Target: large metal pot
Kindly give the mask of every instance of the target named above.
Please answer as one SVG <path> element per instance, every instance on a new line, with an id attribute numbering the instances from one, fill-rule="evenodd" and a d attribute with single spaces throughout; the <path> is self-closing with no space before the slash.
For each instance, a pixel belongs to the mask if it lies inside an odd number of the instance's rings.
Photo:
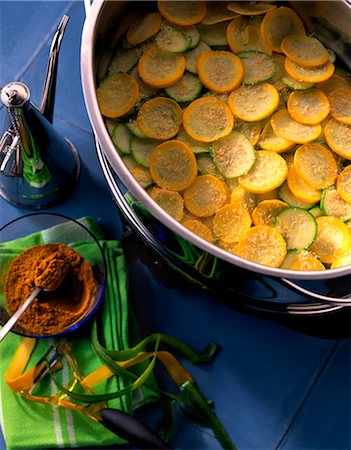
<path id="1" fill-rule="evenodd" d="M 155 246 L 155 239 L 159 252 L 165 254 L 177 270 L 186 263 L 182 272 L 186 274 L 188 269 L 200 272 L 206 265 L 205 279 L 211 278 L 217 267 L 218 260 L 221 266 L 221 273 L 226 272 L 227 277 L 234 265 L 239 272 L 239 277 L 248 271 L 262 276 L 277 277 L 292 288 L 304 295 L 312 295 L 315 300 L 335 305 L 351 305 L 351 300 L 344 297 L 349 295 L 351 284 L 351 266 L 323 271 L 294 271 L 267 267 L 236 256 L 199 238 L 173 219 L 159 207 L 135 180 L 116 151 L 99 110 L 96 93 L 97 83 L 105 74 L 119 36 L 123 31 L 123 17 L 138 8 L 146 8 L 150 2 L 106 1 L 97 0 L 88 8 L 82 36 L 81 55 L 81 69 L 83 90 L 88 114 L 95 134 L 99 157 L 105 177 L 123 214 L 142 235 L 145 240 Z M 306 27 L 313 31 L 326 46 L 334 50 L 340 59 L 341 64 L 351 67 L 350 49 L 351 33 L 349 25 L 351 21 L 351 4 L 345 0 L 331 1 L 291 2 L 291 6 L 303 17 Z M 326 293 L 314 294 L 307 288 L 291 280 L 332 280 L 339 280 L 342 285 L 347 287 L 347 292 L 334 294 Z M 178 255 L 164 243 L 163 238 L 156 229 L 159 224 L 171 239 L 186 244 L 196 256 L 185 262 L 183 255 Z M 127 189 L 127 197 L 134 199 L 128 203 L 125 195 Z M 234 279 L 238 279 L 238 271 L 234 273 Z M 207 268 L 210 260 L 211 269 Z M 148 214 L 144 214 L 147 209 Z"/>

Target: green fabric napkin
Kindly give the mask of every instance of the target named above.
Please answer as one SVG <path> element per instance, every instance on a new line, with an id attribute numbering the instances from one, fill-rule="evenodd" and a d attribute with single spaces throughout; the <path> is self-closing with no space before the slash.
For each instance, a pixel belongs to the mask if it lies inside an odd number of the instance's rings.
<path id="1" fill-rule="evenodd" d="M 98 423 L 75 411 L 38 403 L 25 399 L 18 394 L 12 392 L 4 381 L 4 376 L 22 337 L 10 332 L 0 345 L 0 416 L 2 429 L 8 450 L 21 450 L 39 448 L 102 446 L 125 442 Z M 103 345 L 109 349 L 122 350 L 129 348 L 129 323 L 127 287 L 127 268 L 121 247 L 117 241 L 106 241 L 98 224 L 91 217 L 78 220 L 99 240 L 104 252 L 108 268 L 107 273 L 107 286 L 103 302 L 96 316 L 98 321 L 99 333 L 102 337 Z M 0 267 L 2 273 L 6 272 L 6 266 L 19 254 L 31 246 L 52 242 L 54 235 L 57 241 L 68 243 L 93 264 L 102 264 L 101 255 L 96 250 L 96 246 L 87 241 L 70 223 L 64 223 L 38 233 L 32 234 L 0 245 Z M 51 344 L 59 342 L 68 342 L 83 374 L 87 375 L 103 364 L 91 348 L 91 323 L 81 329 L 62 338 L 39 339 L 27 367 L 35 365 Z M 130 396 L 125 396 L 109 401 L 108 407 L 121 409 L 129 413 L 143 404 L 156 400 L 156 395 L 144 386 Z M 119 377 L 112 377 L 96 386 L 94 393 L 103 393 L 114 392 L 127 386 L 125 380 Z M 35 394 L 50 395 L 58 390 L 52 379 L 47 375 L 41 382 Z M 64 386 L 69 380 L 69 371 L 67 361 L 63 360 L 63 369 L 58 372 L 58 378 Z"/>

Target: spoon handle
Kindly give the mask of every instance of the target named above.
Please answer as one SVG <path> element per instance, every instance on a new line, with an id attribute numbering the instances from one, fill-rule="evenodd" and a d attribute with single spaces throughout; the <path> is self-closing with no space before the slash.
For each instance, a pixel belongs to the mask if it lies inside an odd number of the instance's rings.
<path id="1" fill-rule="evenodd" d="M 30 295 L 18 309 L 9 319 L 4 325 L 0 331 L 0 343 L 3 339 L 16 323 L 21 317 L 25 311 L 30 305 L 37 296 L 41 290 L 40 286 L 35 288 L 35 289 Z"/>

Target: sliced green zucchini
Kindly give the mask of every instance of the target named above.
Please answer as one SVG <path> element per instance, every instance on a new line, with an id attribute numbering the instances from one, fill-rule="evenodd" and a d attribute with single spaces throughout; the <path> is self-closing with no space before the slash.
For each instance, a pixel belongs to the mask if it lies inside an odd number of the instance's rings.
<path id="1" fill-rule="evenodd" d="M 134 47 L 135 47 L 135 46 L 131 44 L 127 41 L 125 37 L 123 37 L 120 42 L 120 47 L 124 49 L 130 49 Z"/>
<path id="2" fill-rule="evenodd" d="M 288 87 L 293 90 L 307 90 L 311 88 L 315 85 L 315 83 L 304 81 L 299 81 L 286 74 L 282 79 L 283 83 Z"/>
<path id="3" fill-rule="evenodd" d="M 308 250 L 304 249 L 294 249 L 292 250 L 288 250 L 287 254 L 281 266 L 279 266 L 283 269 L 302 270 L 321 270 L 326 269 L 321 262 L 313 253 Z"/>
<path id="4" fill-rule="evenodd" d="M 136 119 L 129 119 L 125 124 L 126 126 L 132 134 L 142 139 L 146 139 L 147 138 L 143 132 L 140 129 L 136 121 Z"/>
<path id="5" fill-rule="evenodd" d="M 129 49 L 119 48 L 116 52 L 109 66 L 109 73 L 122 72 L 129 72 L 137 63 L 141 54 L 141 50 L 137 47 L 134 47 Z"/>
<path id="6" fill-rule="evenodd" d="M 135 168 L 131 170 L 131 173 L 136 180 L 140 185 L 142 187 L 147 190 L 154 183 L 149 169 L 145 167 L 138 164 Z"/>
<path id="7" fill-rule="evenodd" d="M 224 179 L 222 175 L 214 163 L 211 157 L 208 153 L 202 153 L 204 154 L 200 154 L 196 155 L 198 170 L 201 175 L 211 174 L 224 181 Z"/>
<path id="8" fill-rule="evenodd" d="M 310 209 L 315 205 L 311 204 L 312 203 L 305 202 L 296 198 L 289 188 L 287 182 L 284 182 L 280 188 L 279 187 L 278 195 L 281 200 L 287 203 L 292 207 L 296 207 L 309 210 Z"/>
<path id="9" fill-rule="evenodd" d="M 120 123 L 115 126 L 115 127 L 113 131 L 112 138 L 112 140 L 115 146 L 121 153 L 128 154 L 130 153 L 130 147 L 131 139 L 132 135 L 124 123 Z"/>
<path id="10" fill-rule="evenodd" d="M 171 86 L 165 89 L 166 94 L 170 97 L 176 101 L 181 103 L 185 102 L 189 102 L 195 100 L 200 94 L 202 90 L 203 86 L 198 77 L 194 74 L 189 72 L 185 72 L 183 76 L 175 83 Z"/>
<path id="11" fill-rule="evenodd" d="M 291 265 L 295 263 L 299 256 L 301 252 L 306 250 L 300 250 L 292 249 L 294 250 L 289 250 L 288 249 L 287 254 L 280 268 L 285 269 L 290 269 Z"/>
<path id="12" fill-rule="evenodd" d="M 243 51 L 236 54 L 239 56 L 244 66 L 244 78 L 242 84 L 246 85 L 250 85 L 263 82 L 271 78 L 274 74 L 276 69 L 276 65 L 274 59 L 269 55 L 263 52 L 250 50 L 248 51 Z"/>
<path id="13" fill-rule="evenodd" d="M 198 45 L 193 49 L 184 53 L 185 61 L 185 66 L 186 70 L 192 73 L 197 74 L 197 66 L 198 60 L 203 53 L 207 51 L 212 50 L 211 49 L 207 44 L 202 41 L 200 41 Z"/>
<path id="14" fill-rule="evenodd" d="M 225 178 L 235 178 L 246 174 L 252 167 L 255 161 L 255 152 L 254 148 L 245 135 L 237 131 L 232 131 L 230 134 L 213 142 L 210 150 L 214 163 Z"/>
<path id="15" fill-rule="evenodd" d="M 316 218 L 317 218 L 323 215 L 322 212 L 322 211 L 319 205 L 317 205 L 313 207 L 308 211 Z"/>
<path id="16" fill-rule="evenodd" d="M 313 215 L 308 211 L 304 209 L 295 207 L 288 207 L 278 213 L 275 219 L 274 226 L 282 235 L 286 242 L 288 250 L 293 249 L 308 249 L 315 239 L 317 234 L 317 223 Z"/>
<path id="17" fill-rule="evenodd" d="M 142 165 L 144 167 L 149 168 L 150 164 L 150 158 L 155 149 L 160 142 L 149 139 L 143 139 L 133 136 L 131 139 L 130 147 L 131 153 L 138 164 Z"/>
<path id="18" fill-rule="evenodd" d="M 181 141 L 189 145 L 189 146 L 195 154 L 205 153 L 209 153 L 210 149 L 210 144 L 205 142 L 198 141 L 190 137 L 186 132 L 183 126 L 182 125 L 176 137 L 176 139 Z"/>
<path id="19" fill-rule="evenodd" d="M 335 216 L 345 222 L 351 219 L 351 204 L 344 201 L 339 194 L 335 188 L 336 187 L 331 187 L 323 190 L 322 197 L 320 203 L 322 214 L 325 215 Z"/>
<path id="20" fill-rule="evenodd" d="M 207 45 L 216 47 L 221 46 L 228 46 L 227 35 L 227 28 L 229 21 L 219 23 L 210 25 L 198 24 L 198 27 L 202 41 L 206 43 Z"/>
<path id="21" fill-rule="evenodd" d="M 163 50 L 172 52 L 173 53 L 179 53 L 183 52 L 187 50 L 189 46 L 189 41 L 186 35 L 183 31 L 168 24 L 163 23 L 160 30 L 156 36 L 155 40 L 159 48 Z"/>
<path id="22" fill-rule="evenodd" d="M 329 61 L 333 63 L 335 63 L 336 59 L 336 55 L 334 51 L 330 49 L 327 49 L 327 51 L 329 55 Z"/>
<path id="23" fill-rule="evenodd" d="M 188 41 L 188 49 L 186 50 L 191 50 L 198 46 L 200 42 L 201 37 L 197 27 L 194 24 L 193 26 L 189 26 L 183 27 L 181 28 L 187 37 Z"/>
<path id="24" fill-rule="evenodd" d="M 138 70 L 136 65 L 129 74 L 136 80 L 139 90 L 139 99 L 142 100 L 146 100 L 156 95 L 157 91 L 157 89 L 153 88 L 145 83 L 141 78 L 139 75 Z"/>
<path id="25" fill-rule="evenodd" d="M 138 163 L 137 163 L 132 155 L 122 155 L 122 160 L 130 172 L 135 169 L 138 165 Z"/>
<path id="26" fill-rule="evenodd" d="M 111 137 L 112 138 L 114 128 L 115 128 L 118 122 L 115 120 L 109 118 L 105 118 L 105 124 L 109 134 Z"/>

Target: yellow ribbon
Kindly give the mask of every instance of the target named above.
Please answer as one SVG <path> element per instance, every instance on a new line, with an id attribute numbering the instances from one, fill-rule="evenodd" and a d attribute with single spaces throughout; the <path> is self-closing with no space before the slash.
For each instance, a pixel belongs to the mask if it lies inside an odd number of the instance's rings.
<path id="1" fill-rule="evenodd" d="M 156 355 L 176 384 L 180 385 L 186 381 L 194 382 L 191 376 L 183 367 L 175 357 L 170 353 L 166 351 L 157 351 Z M 94 387 L 106 379 L 114 375 L 114 373 L 107 365 L 103 365 L 81 380 L 81 385 L 87 389 Z M 140 363 L 154 356 L 154 352 L 140 352 L 134 357 L 128 360 L 116 362 L 117 365 L 124 368 L 128 368 Z"/>
<path id="2" fill-rule="evenodd" d="M 47 364 L 45 360 L 25 371 L 24 371 L 36 344 L 36 339 L 26 337 L 21 340 L 13 359 L 6 373 L 4 379 L 12 391 L 24 393 L 29 392 L 33 387 L 35 380 L 38 375 Z M 166 351 L 157 351 L 156 355 L 176 384 L 180 385 L 186 381 L 193 381 L 192 377 L 172 354 Z M 108 366 L 103 365 L 85 377 L 79 380 L 81 385 L 87 390 L 89 390 L 106 379 L 114 375 L 114 372 Z M 145 361 L 154 356 L 154 352 L 140 352 L 131 359 L 123 361 L 116 361 L 117 365 L 126 369 Z"/>

